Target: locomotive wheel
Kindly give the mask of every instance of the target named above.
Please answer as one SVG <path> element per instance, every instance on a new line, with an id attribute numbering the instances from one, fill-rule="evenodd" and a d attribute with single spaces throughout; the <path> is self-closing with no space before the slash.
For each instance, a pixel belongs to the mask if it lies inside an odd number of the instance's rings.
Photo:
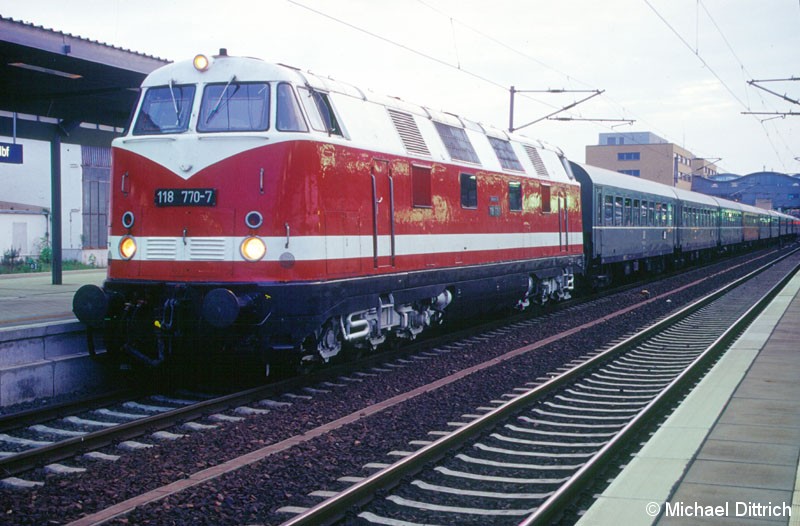
<path id="1" fill-rule="evenodd" d="M 342 343 L 340 333 L 341 331 L 339 325 L 332 320 L 328 320 L 322 327 L 316 339 L 316 355 L 326 362 L 341 352 L 342 348 Z"/>

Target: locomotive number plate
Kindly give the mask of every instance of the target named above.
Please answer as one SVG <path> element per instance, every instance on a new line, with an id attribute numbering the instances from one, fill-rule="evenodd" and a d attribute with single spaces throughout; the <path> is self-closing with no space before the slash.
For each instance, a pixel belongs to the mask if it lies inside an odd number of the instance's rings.
<path id="1" fill-rule="evenodd" d="M 212 188 L 191 188 L 189 189 L 156 189 L 154 198 L 156 206 L 162 207 L 171 206 L 216 206 L 217 190 Z"/>

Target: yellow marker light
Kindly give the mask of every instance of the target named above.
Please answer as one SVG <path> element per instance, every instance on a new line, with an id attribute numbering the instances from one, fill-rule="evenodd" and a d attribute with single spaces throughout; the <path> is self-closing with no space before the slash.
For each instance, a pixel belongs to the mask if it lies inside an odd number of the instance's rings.
<path id="1" fill-rule="evenodd" d="M 121 239 L 119 246 L 119 252 L 122 258 L 126 260 L 130 260 L 135 254 L 137 249 L 137 245 L 135 239 L 130 236 L 126 236 Z"/>
<path id="2" fill-rule="evenodd" d="M 253 236 L 245 238 L 240 247 L 241 255 L 248 261 L 254 262 L 258 261 L 264 257 L 266 253 L 266 245 L 262 239 Z"/>
<path id="3" fill-rule="evenodd" d="M 205 55 L 199 54 L 194 57 L 193 62 L 194 67 L 199 71 L 203 72 L 207 70 L 209 66 L 209 60 Z"/>

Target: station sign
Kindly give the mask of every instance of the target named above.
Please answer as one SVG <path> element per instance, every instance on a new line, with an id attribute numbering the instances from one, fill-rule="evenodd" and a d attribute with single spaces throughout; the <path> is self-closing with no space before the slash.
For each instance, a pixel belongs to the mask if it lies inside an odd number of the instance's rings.
<path id="1" fill-rule="evenodd" d="M 23 163 L 23 145 L 19 144 L 0 143 L 0 163 L 21 164 Z"/>

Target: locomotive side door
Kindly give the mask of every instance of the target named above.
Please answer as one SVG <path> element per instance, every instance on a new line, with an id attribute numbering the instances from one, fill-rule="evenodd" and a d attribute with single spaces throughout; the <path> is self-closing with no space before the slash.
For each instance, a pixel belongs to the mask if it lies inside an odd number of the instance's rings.
<path id="1" fill-rule="evenodd" d="M 372 189 L 373 227 L 373 260 L 374 268 L 386 267 L 395 265 L 394 183 L 392 176 L 389 160 L 373 158 L 370 173 Z"/>
<path id="2" fill-rule="evenodd" d="M 558 213 L 559 235 L 559 252 L 568 252 L 569 236 L 568 211 L 567 198 L 563 191 L 559 193 L 558 200 Z"/>

